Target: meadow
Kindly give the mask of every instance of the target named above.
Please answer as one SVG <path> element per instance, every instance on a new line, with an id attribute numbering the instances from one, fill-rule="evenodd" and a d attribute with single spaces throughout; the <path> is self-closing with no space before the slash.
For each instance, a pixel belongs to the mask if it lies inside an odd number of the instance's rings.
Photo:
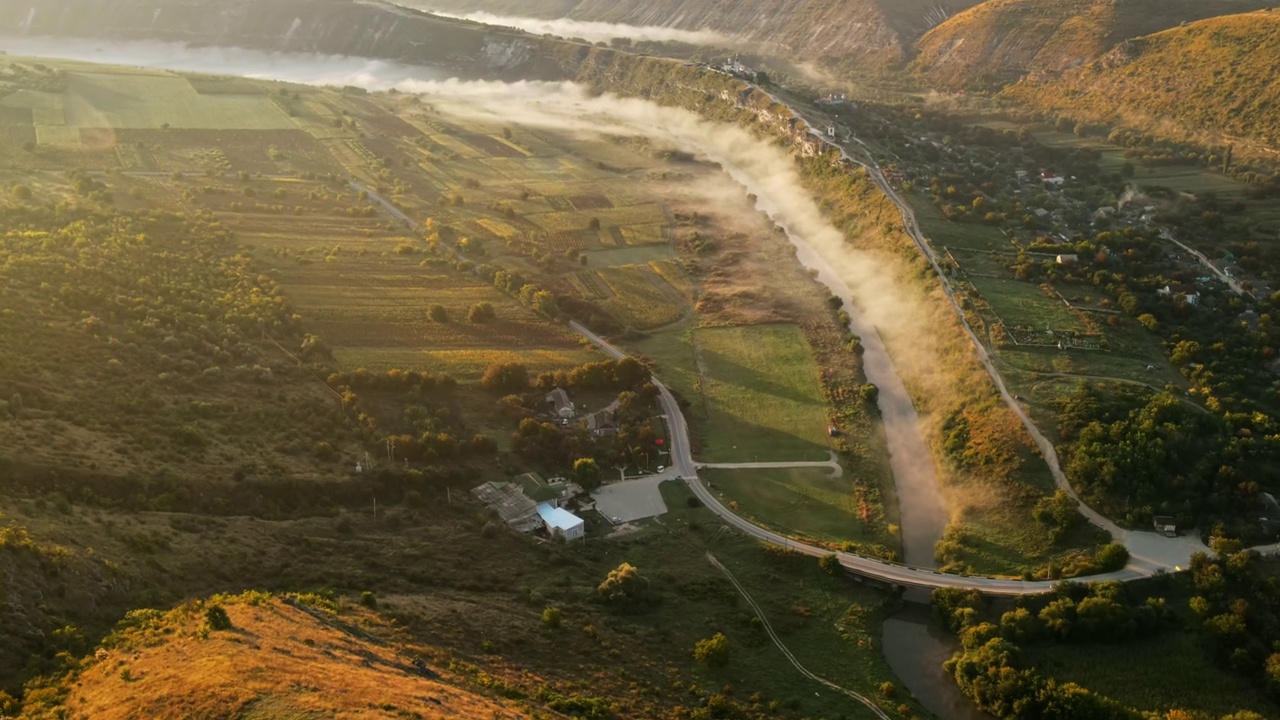
<path id="1" fill-rule="evenodd" d="M 817 367 L 805 337 L 794 324 L 731 327 L 678 328 L 637 343 L 640 350 L 655 361 L 669 384 L 688 400 L 700 442 L 699 459 L 706 462 L 799 461 L 826 460 L 831 445 L 827 436 L 827 407 Z"/>
<path id="2" fill-rule="evenodd" d="M 884 522 L 873 516 L 877 509 L 860 498 L 855 482 L 846 472 L 836 477 L 828 468 L 785 468 L 780 469 L 704 469 L 699 473 L 735 512 L 756 522 L 797 538 L 840 546 L 844 544 L 897 546 L 898 539 L 887 535 Z"/>

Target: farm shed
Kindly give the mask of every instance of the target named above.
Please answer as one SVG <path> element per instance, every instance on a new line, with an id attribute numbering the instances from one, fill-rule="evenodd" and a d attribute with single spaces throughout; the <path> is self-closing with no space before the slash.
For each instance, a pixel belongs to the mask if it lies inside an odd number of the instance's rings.
<path id="1" fill-rule="evenodd" d="M 547 530 L 552 536 L 561 535 L 566 540 L 573 540 L 582 538 L 585 533 L 585 522 L 570 512 L 549 503 L 543 503 L 537 506 L 537 512 L 545 525 Z"/>
<path id="2" fill-rule="evenodd" d="M 539 525 L 539 515 L 537 507 L 533 501 L 527 497 L 519 485 L 507 482 L 492 481 L 472 489 L 471 494 L 491 509 L 498 513 L 502 520 L 515 529 L 522 532 L 530 532 Z"/>

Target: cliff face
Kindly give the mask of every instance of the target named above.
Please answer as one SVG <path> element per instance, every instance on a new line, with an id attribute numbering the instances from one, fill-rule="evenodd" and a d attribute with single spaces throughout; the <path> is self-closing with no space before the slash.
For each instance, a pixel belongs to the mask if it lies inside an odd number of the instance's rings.
<path id="1" fill-rule="evenodd" d="M 989 0 L 934 27 L 918 41 L 919 54 L 913 66 L 931 84 L 939 87 L 987 89 L 1001 87 L 1027 76 L 1049 78 L 1092 62 L 1123 41 L 1201 19 L 1277 6 L 1277 0 L 1053 0 Z"/>
<path id="2" fill-rule="evenodd" d="M 259 50 L 352 55 L 443 67 L 467 77 L 520 77 L 532 79 L 564 79 L 575 55 L 585 54 L 587 47 L 549 41 L 518 33 L 489 30 L 477 25 L 437 19 L 403 9 L 349 0 L 43 0 L 0 4 L 0 34 L 42 35 L 129 40 L 155 40 L 244 47 Z"/>
<path id="3" fill-rule="evenodd" d="M 503 15 L 550 18 L 565 17 L 580 20 L 670 27 L 685 30 L 711 30 L 735 38 L 754 53 L 778 56 L 793 61 L 819 63 L 830 69 L 880 69 L 897 66 L 911 57 L 915 40 L 931 27 L 952 14 L 976 4 L 979 0 L 744 0 L 396 0 L 412 6 L 451 12 L 483 11 Z"/>

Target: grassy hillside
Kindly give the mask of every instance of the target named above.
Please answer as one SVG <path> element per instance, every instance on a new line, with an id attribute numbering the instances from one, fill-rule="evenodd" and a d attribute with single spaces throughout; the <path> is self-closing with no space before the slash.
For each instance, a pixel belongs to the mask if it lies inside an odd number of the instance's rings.
<path id="1" fill-rule="evenodd" d="M 188 602 L 171 611 L 140 610 L 130 613 L 74 678 L 68 717 L 108 719 L 200 717 L 381 718 L 412 717 L 427 719 L 454 717 L 530 717 L 529 711 L 509 699 L 484 696 L 454 672 L 422 661 L 425 648 L 408 648 L 392 623 L 361 607 L 345 607 L 317 596 L 272 597 L 264 592 Z M 222 629 L 211 625 L 208 613 L 222 609 L 231 625 Z M 44 708 L 28 706 L 28 711 L 38 716 Z"/>
<path id="2" fill-rule="evenodd" d="M 1276 71 L 1275 59 L 1280 53 L 1280 11 L 1263 11 L 1211 19 L 1137 39 L 1089 65 L 1051 80 L 1025 82 L 1009 90 L 1009 95 L 1045 111 L 1055 111 L 1082 120 L 1120 123 L 1141 129 L 1212 144 L 1237 141 L 1247 147 L 1274 148 L 1280 140 L 1280 116 L 1274 111 L 1280 99 L 1280 87 L 1275 83 Z"/>
<path id="3" fill-rule="evenodd" d="M 837 693 L 829 693 L 789 668 L 730 584 L 705 559 L 709 550 L 750 589 L 774 628 L 805 665 L 834 681 L 868 695 L 892 677 L 876 645 L 888 595 L 821 570 L 817 563 L 725 532 L 708 509 L 691 507 L 688 488 L 669 484 L 662 490 L 670 511 L 662 524 L 647 524 L 607 540 L 594 523 L 586 544 L 550 544 L 505 530 L 455 488 L 451 506 L 439 487 L 422 504 L 346 513 L 340 518 L 278 521 L 155 513 L 120 514 L 74 506 L 60 510 L 23 503 L 11 508 L 0 550 L 0 571 L 13 580 L 2 599 L 45 614 L 32 645 L 12 641 L 22 621 L 10 611 L 0 629 L 5 656 L 43 674 L 25 685 L 23 717 L 217 717 L 313 717 L 317 704 L 358 717 L 433 717 L 433 696 L 449 707 L 508 707 L 499 697 L 581 718 L 871 718 Z M 200 598 L 256 588 L 280 594 L 318 592 L 307 612 L 255 594 L 236 600 L 222 599 L 234 628 L 202 634 L 206 619 Z M 623 606 L 601 601 L 597 586 L 623 561 L 638 568 L 646 589 L 644 600 Z M 704 665 L 691 656 L 696 642 L 720 632 L 730 640 L 727 665 Z M 370 590 L 383 619 L 351 606 Z M 411 662 L 416 656 L 441 678 L 421 677 Z M 0 714 L 9 714 L 12 701 L 0 691 Z M 0 686 L 19 696 L 11 674 Z M 557 608 L 560 620 L 543 619 L 546 608 Z M 496 717 L 459 711 L 454 717 Z M 718 705 L 715 716 L 695 710 Z"/>
<path id="4" fill-rule="evenodd" d="M 1275 0 L 1058 0 L 1048 3 L 1037 0 L 990 0 L 955 16 L 926 33 L 918 43 L 919 55 L 913 66 L 932 84 L 949 88 L 985 88 L 1002 86 L 1028 75 L 1054 75 L 1094 61 L 1123 40 L 1172 28 L 1183 22 L 1276 6 Z"/>

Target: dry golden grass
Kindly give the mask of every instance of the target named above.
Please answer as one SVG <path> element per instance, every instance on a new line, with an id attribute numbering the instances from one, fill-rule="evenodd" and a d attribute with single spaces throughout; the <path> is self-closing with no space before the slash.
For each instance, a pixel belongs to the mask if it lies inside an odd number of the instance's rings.
<path id="1" fill-rule="evenodd" d="M 450 674 L 439 667 L 420 672 L 400 646 L 384 639 L 392 630 L 378 616 L 363 610 L 350 610 L 337 614 L 272 598 L 263 602 L 233 601 L 224 604 L 234 628 L 203 633 L 204 614 L 199 603 L 191 603 L 168 613 L 160 623 L 163 629 L 146 633 L 135 644 L 104 651 L 72 688 L 67 701 L 70 717 L 102 720 L 141 718 L 398 718 L 516 718 L 529 716 L 508 701 L 483 697 L 449 684 Z"/>

